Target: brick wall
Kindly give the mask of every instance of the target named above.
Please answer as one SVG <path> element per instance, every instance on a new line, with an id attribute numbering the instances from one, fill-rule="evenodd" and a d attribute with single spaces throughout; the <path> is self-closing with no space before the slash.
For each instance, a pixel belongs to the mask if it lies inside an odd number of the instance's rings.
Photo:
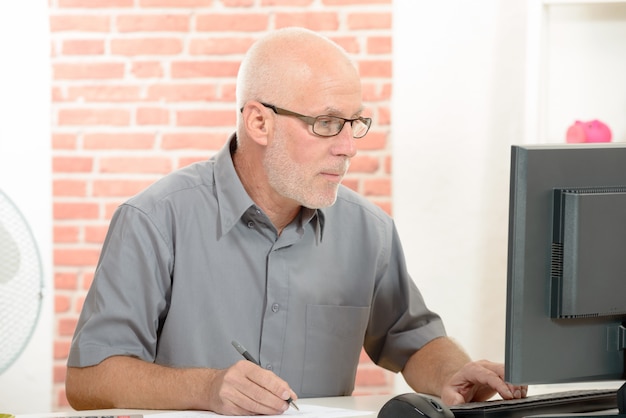
<path id="1" fill-rule="evenodd" d="M 354 159 L 345 183 L 391 213 L 391 150 L 389 141 L 391 80 L 391 0 L 49 0 L 52 62 L 53 234 L 55 302 L 54 359 L 54 409 L 67 407 L 64 390 L 65 364 L 70 342 L 112 213 L 121 202 L 172 170 L 210 156 L 219 149 L 235 126 L 234 91 L 236 71 L 243 54 L 255 39 L 267 30 L 288 26 L 303 26 L 327 35 L 343 46 L 358 62 L 364 85 L 364 102 L 374 119 L 374 125 L 367 137 L 359 141 L 359 153 Z M 374 366 L 363 353 L 354 394 L 390 393 L 392 381 L 391 375 Z"/>

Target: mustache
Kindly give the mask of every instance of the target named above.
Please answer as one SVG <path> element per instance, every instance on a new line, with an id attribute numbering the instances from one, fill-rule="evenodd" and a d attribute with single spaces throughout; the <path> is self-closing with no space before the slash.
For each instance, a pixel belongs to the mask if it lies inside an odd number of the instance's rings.
<path id="1" fill-rule="evenodd" d="M 350 161 L 349 159 L 345 159 L 340 162 L 334 165 L 335 166 L 328 167 L 322 170 L 324 172 L 343 176 L 344 175 L 346 174 L 350 166 Z"/>

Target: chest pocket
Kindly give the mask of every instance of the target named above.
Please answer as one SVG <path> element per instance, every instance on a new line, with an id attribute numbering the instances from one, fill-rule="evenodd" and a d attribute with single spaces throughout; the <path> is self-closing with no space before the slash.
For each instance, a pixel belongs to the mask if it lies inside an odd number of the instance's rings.
<path id="1" fill-rule="evenodd" d="M 303 380 L 302 385 L 302 396 L 309 397 L 318 397 L 348 395 L 352 393 L 358 364 L 369 316 L 369 307 L 318 305 L 308 305 L 306 313 L 306 337 Z"/>

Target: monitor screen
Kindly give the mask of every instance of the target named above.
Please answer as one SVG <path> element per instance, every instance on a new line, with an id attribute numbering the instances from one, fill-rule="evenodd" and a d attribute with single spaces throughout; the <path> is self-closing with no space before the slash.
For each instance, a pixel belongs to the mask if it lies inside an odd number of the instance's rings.
<path id="1" fill-rule="evenodd" d="M 624 378 L 624 355 L 626 343 L 626 330 L 623 325 L 626 318 L 626 144 L 573 144 L 512 147 L 511 160 L 505 363 L 505 379 L 516 384 L 536 384 L 620 380 Z"/>

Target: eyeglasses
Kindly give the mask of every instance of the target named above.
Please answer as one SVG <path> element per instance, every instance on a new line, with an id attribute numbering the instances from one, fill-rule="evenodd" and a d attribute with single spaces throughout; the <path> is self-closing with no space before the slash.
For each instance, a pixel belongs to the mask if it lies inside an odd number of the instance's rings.
<path id="1" fill-rule="evenodd" d="M 360 117 L 352 119 L 347 119 L 335 116 L 325 115 L 314 117 L 307 116 L 271 105 L 266 103 L 260 102 L 263 106 L 273 110 L 276 114 L 280 115 L 297 117 L 312 127 L 313 133 L 319 136 L 326 137 L 330 137 L 338 135 L 342 130 L 346 122 L 350 123 L 352 130 L 352 136 L 355 138 L 361 138 L 366 135 L 371 125 L 371 118 Z"/>

